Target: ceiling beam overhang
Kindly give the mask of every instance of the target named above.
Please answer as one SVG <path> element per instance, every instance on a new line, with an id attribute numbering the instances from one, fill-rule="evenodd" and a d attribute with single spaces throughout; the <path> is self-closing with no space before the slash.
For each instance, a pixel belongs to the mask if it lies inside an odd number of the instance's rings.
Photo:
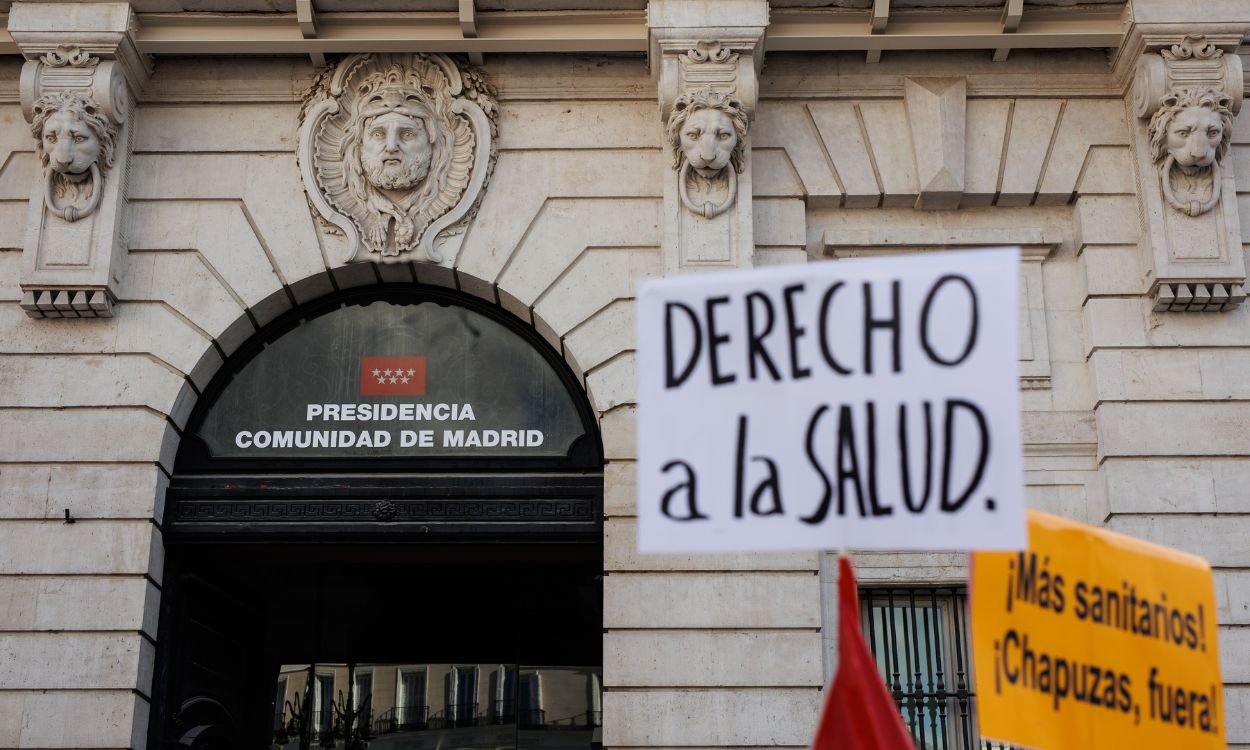
<path id="1" fill-rule="evenodd" d="M 465 2 L 458 11 L 393 13 L 369 12 L 315 13 L 310 2 L 298 13 L 232 14 L 190 12 L 138 14 L 137 46 L 141 52 L 153 55 L 216 55 L 261 54 L 319 55 L 362 52 L 535 53 L 646 53 L 648 45 L 646 15 L 641 11 L 617 11 L 473 12 L 467 15 Z M 1014 32 L 1007 30 L 1005 8 L 955 13 L 890 9 L 886 0 L 876 0 L 873 10 L 850 12 L 773 9 L 766 42 L 766 51 L 992 50 L 1086 48 L 1117 48 L 1123 41 L 1128 25 L 1119 10 L 1103 12 L 1063 9 L 1030 10 L 1019 19 Z M 5 30 L 8 14 L 0 14 L 0 54 L 21 54 Z"/>
<path id="2" fill-rule="evenodd" d="M 459 22 L 461 27 L 462 35 L 466 38 L 476 38 L 478 35 L 477 18 L 477 14 L 474 0 L 459 0 Z"/>
<path id="3" fill-rule="evenodd" d="M 348 13 L 317 13 L 317 38 L 305 40 L 279 19 L 285 14 L 140 14 L 139 47 L 149 54 L 276 54 L 318 51 L 324 54 L 364 52 L 622 52 L 646 50 L 646 25 L 642 13 L 474 13 L 475 37 L 466 37 L 461 12 L 421 13 Z"/>
<path id="4" fill-rule="evenodd" d="M 1017 31 L 1023 18 L 1023 0 L 1006 0 L 1002 13 L 1001 22 L 1002 32 L 1008 34 L 1013 33 Z M 994 53 L 993 58 L 994 62 L 1002 62 L 1006 60 L 1011 48 L 997 48 Z"/>
<path id="5" fill-rule="evenodd" d="M 296 18 L 297 24 L 304 38 L 316 38 L 317 34 L 316 21 L 316 13 L 311 0 L 296 0 Z"/>
<path id="6" fill-rule="evenodd" d="M 865 26 L 862 15 L 822 11 L 774 10 L 771 14 L 767 46 L 769 51 L 941 50 L 1103 48 L 1118 48 L 1129 27 L 1121 9 L 1098 11 L 1062 9 L 1032 11 L 1020 19 L 1014 32 L 1004 31 L 1003 8 L 945 14 L 928 10 L 900 10 L 894 7 L 889 15 L 887 28 L 881 33 L 872 33 Z"/>
<path id="7" fill-rule="evenodd" d="M 317 38 L 316 12 L 312 0 L 296 0 L 296 21 L 301 33 L 305 39 Z M 323 67 L 326 63 L 324 54 L 317 52 L 310 52 L 310 61 L 314 67 Z"/>
<path id="8" fill-rule="evenodd" d="M 478 38 L 477 13 L 474 0 L 459 0 L 458 10 L 459 20 L 462 36 L 467 39 Z M 468 54 L 471 63 L 475 65 L 482 65 L 484 61 L 482 52 L 470 50 Z"/>
<path id="9" fill-rule="evenodd" d="M 870 22 L 870 34 L 881 34 L 885 32 L 888 25 L 890 9 L 890 0 L 873 0 L 872 12 Z M 882 49 L 876 48 L 867 50 L 866 62 L 872 64 L 880 62 Z"/>

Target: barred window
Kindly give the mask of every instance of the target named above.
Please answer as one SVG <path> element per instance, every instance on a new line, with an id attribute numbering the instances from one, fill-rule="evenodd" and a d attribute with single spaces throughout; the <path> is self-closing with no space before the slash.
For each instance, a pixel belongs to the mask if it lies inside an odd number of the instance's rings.
<path id="1" fill-rule="evenodd" d="M 967 620 L 967 589 L 963 586 L 950 587 L 860 588 L 860 610 L 862 630 L 885 681 L 919 750 L 1008 750 L 1009 746 L 983 739 L 978 734 L 976 695 L 973 683 Z"/>

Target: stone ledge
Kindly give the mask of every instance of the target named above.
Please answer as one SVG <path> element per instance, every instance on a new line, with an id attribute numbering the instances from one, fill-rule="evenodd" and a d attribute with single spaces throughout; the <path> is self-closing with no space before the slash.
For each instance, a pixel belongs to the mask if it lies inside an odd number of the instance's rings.
<path id="1" fill-rule="evenodd" d="M 655 629 L 799 629 L 820 627 L 820 580 L 814 573 L 696 573 L 684 572 L 667 574 L 645 573 L 611 573 L 604 578 L 604 627 L 609 630 L 646 628 Z"/>
<path id="2" fill-rule="evenodd" d="M 1156 285 L 1153 294 L 1154 312 L 1221 312 L 1234 309 L 1245 301 L 1246 293 L 1241 283 L 1213 282 L 1161 282 Z"/>
<path id="3" fill-rule="evenodd" d="M 89 690 L 76 689 L 64 691 L 7 691 L 0 693 L 0 748 L 97 748 L 101 750 L 120 748 L 144 750 L 149 712 L 149 701 L 129 690 Z"/>
<path id="4" fill-rule="evenodd" d="M 820 710 L 822 693 L 814 687 L 801 688 L 741 688 L 685 690 L 608 691 L 604 697 L 604 746 L 706 746 L 797 745 L 811 739 Z M 630 717 L 650 717 L 647 721 L 621 720 Z"/>
<path id="5" fill-rule="evenodd" d="M 150 696 L 154 645 L 137 633 L 122 634 L 106 633 L 11 633 L 0 635 L 0 655 L 4 658 L 5 668 L 0 674 L 0 690 L 132 690 Z"/>
<path id="6" fill-rule="evenodd" d="M 131 633 L 139 631 L 155 639 L 159 612 L 159 591 L 144 577 L 17 577 L 5 578 L 2 585 L 5 593 L 0 598 L 0 631 L 12 633 L 63 633 L 76 631 L 100 633 L 111 631 Z"/>
<path id="7" fill-rule="evenodd" d="M 32 318 L 84 318 L 113 317 L 113 310 L 116 300 L 107 289 L 81 288 L 77 289 L 25 289 L 19 306 Z"/>
<path id="8" fill-rule="evenodd" d="M 612 631 L 604 635 L 604 667 L 605 685 L 609 688 L 704 687 L 721 688 L 744 687 L 822 687 L 820 634 L 814 630 L 797 632 L 756 632 L 752 633 L 713 631 Z"/>

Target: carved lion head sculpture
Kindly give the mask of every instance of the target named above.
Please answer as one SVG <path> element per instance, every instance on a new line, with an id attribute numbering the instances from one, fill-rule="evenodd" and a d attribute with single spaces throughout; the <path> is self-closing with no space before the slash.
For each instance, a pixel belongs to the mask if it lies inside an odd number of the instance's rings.
<path id="1" fill-rule="evenodd" d="M 1220 197 L 1219 167 L 1230 146 L 1232 126 L 1231 97 L 1208 88 L 1187 88 L 1168 94 L 1151 118 L 1148 131 L 1153 159 L 1159 171 L 1165 197 L 1173 207 L 1193 217 L 1212 209 Z"/>
<path id="2" fill-rule="evenodd" d="M 688 163 L 700 176 L 707 178 L 714 177 L 731 164 L 736 172 L 741 172 L 743 165 L 743 153 L 749 125 L 747 116 L 738 100 L 712 90 L 700 90 L 683 94 L 674 104 L 666 129 L 667 138 L 674 151 L 674 168 L 680 170 Z"/>
<path id="3" fill-rule="evenodd" d="M 1161 106 L 1152 117 L 1149 126 L 1153 161 L 1160 163 L 1170 155 L 1181 168 L 1206 167 L 1223 158 L 1229 147 L 1232 129 L 1231 97 L 1211 89 L 1188 88 L 1173 93 L 1164 98 Z"/>
<path id="4" fill-rule="evenodd" d="M 91 214 L 99 204 L 103 185 L 101 174 L 113 165 L 114 142 L 116 130 L 91 98 L 78 92 L 58 92 L 42 96 L 34 103 L 31 131 L 37 142 L 36 149 L 45 171 L 45 198 L 49 209 L 68 222 Z"/>

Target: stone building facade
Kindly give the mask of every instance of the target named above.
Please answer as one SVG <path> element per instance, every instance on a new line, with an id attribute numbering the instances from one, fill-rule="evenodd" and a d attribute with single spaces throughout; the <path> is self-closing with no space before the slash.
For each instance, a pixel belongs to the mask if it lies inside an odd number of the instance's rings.
<path id="1" fill-rule="evenodd" d="M 602 745 L 623 748 L 807 746 L 829 664 L 833 583 L 819 554 L 640 556 L 635 547 L 633 285 L 666 274 L 954 248 L 1017 245 L 1023 248 L 1020 376 L 1029 505 L 1206 556 L 1215 568 L 1228 743 L 1250 749 L 1250 378 L 1250 322 L 1244 252 L 1250 240 L 1250 116 L 1242 115 L 1250 10 L 1242 0 L 1087 0 L 706 0 L 467 0 L 414 3 L 403 0 L 136 0 L 130 2 L 0 2 L 0 748 L 137 748 L 164 745 L 149 726 L 162 700 L 162 603 L 166 593 L 166 491 L 195 405 L 239 350 L 287 312 L 351 289 L 397 284 L 434 286 L 482 302 L 529 329 L 563 359 L 592 410 L 602 449 Z M 407 178 L 354 174 L 340 149 L 357 134 L 346 115 L 377 105 L 368 122 L 436 121 Z M 961 554 L 857 554 L 864 586 L 959 585 L 967 579 Z M 405 191 L 418 183 L 435 189 L 414 204 Z"/>

